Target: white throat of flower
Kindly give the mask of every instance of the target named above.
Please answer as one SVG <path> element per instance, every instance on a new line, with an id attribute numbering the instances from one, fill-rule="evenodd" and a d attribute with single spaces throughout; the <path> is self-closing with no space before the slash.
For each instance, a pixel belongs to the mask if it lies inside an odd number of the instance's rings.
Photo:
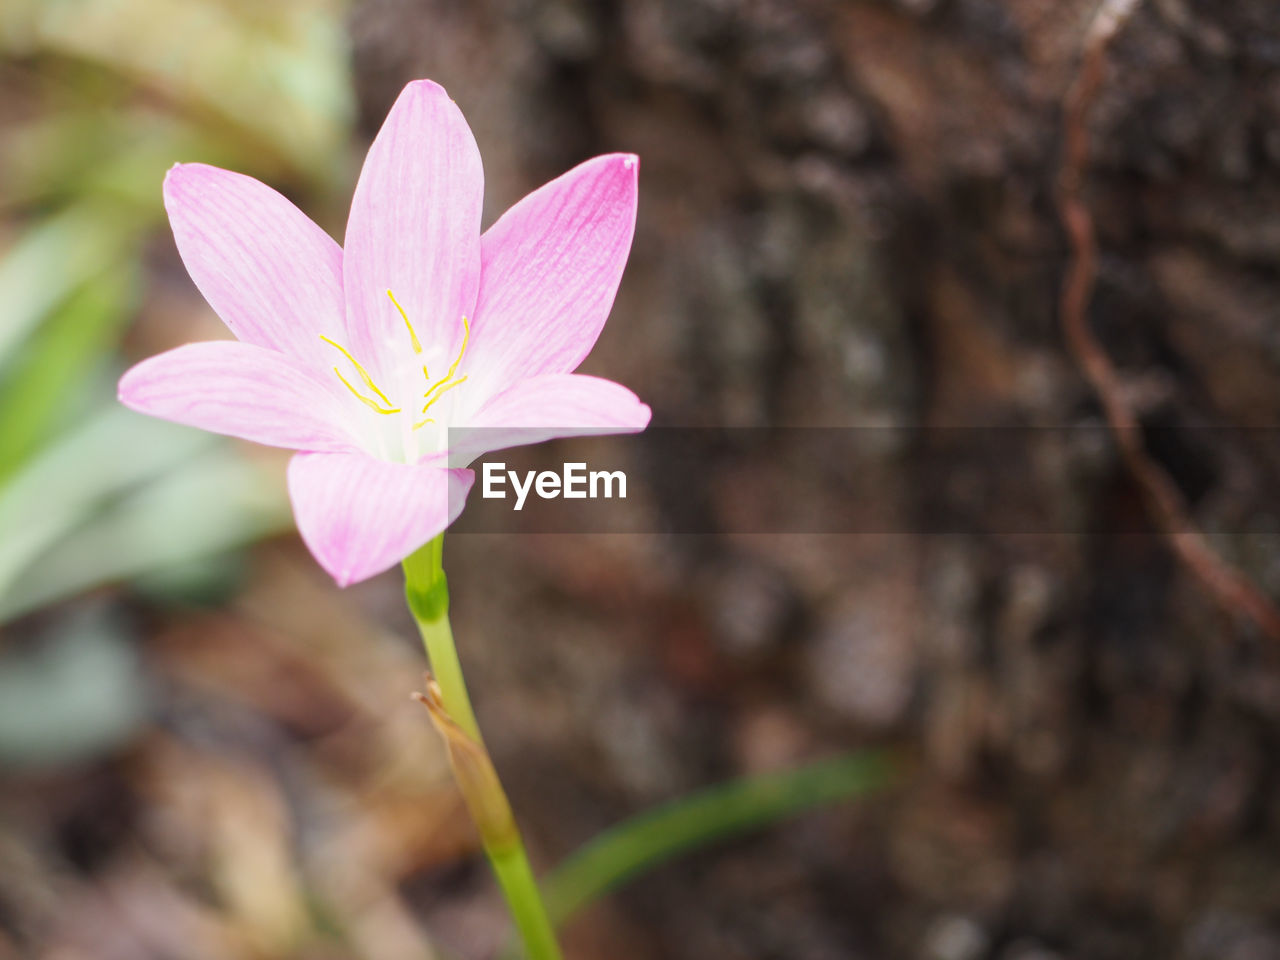
<path id="1" fill-rule="evenodd" d="M 400 457 L 395 456 L 393 437 L 396 431 L 376 430 L 375 454 L 385 459 L 413 463 L 423 454 L 445 449 L 447 419 L 427 415 L 434 411 L 439 414 L 438 403 L 445 395 L 468 379 L 466 373 L 458 377 L 457 372 L 466 354 L 470 336 L 470 324 L 467 317 L 462 316 L 463 337 L 458 353 L 443 376 L 433 381 L 427 363 L 423 362 L 423 346 L 408 315 L 391 290 L 386 294 L 402 319 L 409 335 L 414 356 L 409 375 L 394 377 L 400 381 L 393 390 L 397 397 L 408 397 L 404 402 L 393 401 L 378 385 L 368 371 L 345 346 L 324 335 L 319 338 L 339 352 L 354 372 L 354 378 L 348 379 L 337 365 L 331 369 L 352 396 L 372 412 L 388 419 L 399 426 Z M 417 379 L 417 371 L 420 366 L 425 390 Z M 433 435 L 424 444 L 422 433 L 426 432 Z M 352 379 L 358 380 L 363 389 L 352 383 Z"/>

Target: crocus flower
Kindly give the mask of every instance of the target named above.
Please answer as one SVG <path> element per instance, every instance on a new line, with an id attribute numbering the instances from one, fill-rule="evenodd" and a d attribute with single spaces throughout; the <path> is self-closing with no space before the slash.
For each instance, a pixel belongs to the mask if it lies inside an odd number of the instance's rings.
<path id="1" fill-rule="evenodd" d="M 638 161 L 634 155 L 612 154 L 590 159 L 525 197 L 481 234 L 483 174 L 476 142 L 458 107 L 439 85 L 423 79 L 405 87 L 369 150 L 354 195 L 342 247 L 280 194 L 252 178 L 203 164 L 178 164 L 165 178 L 164 200 L 180 254 L 197 287 L 237 339 L 189 344 L 145 360 L 126 372 L 119 385 L 120 401 L 142 413 L 298 452 L 288 466 L 288 488 L 301 537 L 322 566 L 344 587 L 385 570 L 434 537 L 457 517 L 474 477 L 462 464 L 486 450 L 562 435 L 639 431 L 647 425 L 651 410 L 614 381 L 572 373 L 589 352 L 607 319 L 629 250 L 635 222 Z M 450 432 L 471 438 L 466 451 L 448 450 Z"/>

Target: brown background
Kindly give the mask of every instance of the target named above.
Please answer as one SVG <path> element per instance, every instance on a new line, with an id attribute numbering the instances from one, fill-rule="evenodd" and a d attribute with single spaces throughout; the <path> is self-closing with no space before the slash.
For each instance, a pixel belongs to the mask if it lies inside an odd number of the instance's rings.
<path id="1" fill-rule="evenodd" d="M 1094 3 L 1047 0 L 852 2 L 410 3 L 364 2 L 353 17 L 361 102 L 374 123 L 406 77 L 429 74 L 456 91 L 485 151 L 491 214 L 546 177 L 596 151 L 631 149 L 642 155 L 641 214 L 634 256 L 610 327 L 588 366 L 629 383 L 654 406 L 656 422 L 683 425 L 936 425 L 929 473 L 913 472 L 912 450 L 887 449 L 876 468 L 883 511 L 975 517 L 971 536 L 631 539 L 616 543 L 460 537 L 450 550 L 464 652 L 518 807 L 545 850 L 563 850 L 619 815 L 698 783 L 845 744 L 898 743 L 918 766 L 894 800 L 815 819 L 664 871 L 619 900 L 636 957 L 1277 957 L 1277 677 L 1273 652 L 1249 625 L 1224 615 L 1169 555 L 1112 449 L 1050 437 L 995 462 L 972 459 L 946 426 L 1095 424 L 1099 407 L 1062 345 L 1056 303 L 1068 252 L 1054 208 L 1062 107 Z M 1088 195 L 1099 225 L 1103 267 L 1090 318 L 1161 443 L 1151 452 L 1179 484 L 1206 529 L 1273 530 L 1278 462 L 1270 434 L 1216 434 L 1213 425 L 1275 426 L 1279 401 L 1280 19 L 1269 3 L 1145 3 L 1116 41 L 1092 126 L 1097 139 Z M 1214 541 L 1273 593 L 1280 582 L 1275 539 L 1256 534 Z M 1044 506 L 1106 532 L 1088 536 L 989 536 Z M 660 511 L 681 509 L 656 463 L 648 467 Z M 528 709 L 503 715 L 491 703 L 522 696 Z M 759 477 L 725 477 L 725 490 L 749 489 Z M 793 496 L 829 498 L 818 481 Z M 512 591 L 490 601 L 494 578 Z"/>

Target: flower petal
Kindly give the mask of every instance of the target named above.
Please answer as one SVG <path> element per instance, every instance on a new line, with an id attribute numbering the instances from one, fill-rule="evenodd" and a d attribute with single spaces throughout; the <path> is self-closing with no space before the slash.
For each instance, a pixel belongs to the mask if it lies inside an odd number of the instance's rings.
<path id="1" fill-rule="evenodd" d="M 164 185 L 164 199 L 177 246 L 192 279 L 211 306 L 240 340 L 307 360 L 324 360 L 321 336 L 340 337 L 343 330 L 342 251 L 337 243 L 278 192 L 250 177 L 203 164 L 178 164 L 168 172 Z"/>
<path id="2" fill-rule="evenodd" d="M 144 360 L 126 372 L 119 382 L 119 400 L 131 409 L 168 420 L 269 445 L 306 450 L 343 450 L 355 446 L 342 426 L 343 409 L 326 384 L 301 363 L 273 350 L 234 341 L 216 341 L 188 344 Z"/>
<path id="3" fill-rule="evenodd" d="M 405 311 L 422 346 L 448 356 L 462 340 L 462 317 L 472 315 L 479 275 L 479 236 L 484 174 L 475 140 L 457 105 L 437 83 L 423 80 L 408 84 L 396 101 L 369 151 L 355 191 L 346 232 L 344 275 L 349 345 L 359 360 L 385 376 L 392 372 L 392 358 L 411 349 L 411 334 L 386 292 L 390 289 Z"/>
<path id="4" fill-rule="evenodd" d="M 631 245 L 637 210 L 638 158 L 630 154 L 611 154 L 588 160 L 520 200 L 484 234 L 481 242 L 482 274 L 476 306 L 472 348 L 494 386 L 517 378 L 573 371 L 594 345 L 611 309 Z"/>
<path id="5" fill-rule="evenodd" d="M 364 580 L 393 566 L 446 528 L 460 513 L 474 477 L 470 470 L 445 470 L 442 458 L 412 466 L 377 460 L 361 453 L 335 454 L 303 454 L 293 457 L 288 468 L 288 486 L 300 535 L 316 559 L 341 587 Z"/>
<path id="6" fill-rule="evenodd" d="M 618 383 L 597 377 L 577 374 L 549 374 L 521 381 L 492 399 L 461 427 L 450 430 L 449 443 L 451 464 L 460 465 L 485 452 L 539 442 L 556 437 L 628 433 L 642 431 L 649 423 L 651 411 L 633 392 Z"/>

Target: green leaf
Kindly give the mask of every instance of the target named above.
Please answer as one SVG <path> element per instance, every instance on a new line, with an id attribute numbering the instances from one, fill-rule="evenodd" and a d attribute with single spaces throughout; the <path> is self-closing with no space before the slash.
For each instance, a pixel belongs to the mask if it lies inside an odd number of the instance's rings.
<path id="1" fill-rule="evenodd" d="M 344 31 L 334 3 L 232 3 L 209 0 L 7 0 L 0 12 L 0 46 L 19 52 L 45 50 L 100 65 L 162 93 L 223 128 L 223 139 L 240 139 L 260 153 L 270 154 L 323 183 L 341 174 L 342 146 L 354 112 Z"/>
<path id="2" fill-rule="evenodd" d="M 193 121 L 162 112 L 150 104 L 105 110 L 80 107 L 73 109 L 57 108 L 12 130 L 0 144 L 0 175 L 4 188 L 0 203 L 15 208 L 57 204 L 100 196 L 134 208 L 149 225 L 159 222 L 163 214 L 161 185 L 166 171 L 177 161 L 202 161 L 229 167 L 243 166 L 250 159 L 212 135 L 205 135 Z"/>
<path id="3" fill-rule="evenodd" d="M 139 226 L 137 218 L 118 206 L 84 202 L 69 207 L 27 230 L 0 260 L 0 371 L 10 364 L 14 351 L 47 315 L 87 281 L 121 261 L 121 250 L 130 250 Z"/>
<path id="4" fill-rule="evenodd" d="M 113 402 L 77 430 L 70 431 L 22 468 L 0 492 L 0 609 L 21 605 L 10 595 L 14 581 L 33 565 L 43 552 L 127 490 L 212 448 L 219 440 L 210 435 L 138 415 Z"/>
<path id="5" fill-rule="evenodd" d="M 220 443 L 203 455 L 192 458 L 76 528 L 19 574 L 0 598 L 0 623 L 96 586 L 127 579 L 236 549 L 292 527 L 292 516 L 282 477 L 262 464 L 239 456 L 230 446 Z"/>
<path id="6" fill-rule="evenodd" d="M 63 426 L 74 410 L 81 409 L 97 384 L 92 375 L 103 367 L 120 329 L 130 317 L 138 295 L 138 270 L 112 269 L 98 276 L 77 291 L 43 323 L 14 362 L 12 373 L 0 383 L 0 483 Z"/>

